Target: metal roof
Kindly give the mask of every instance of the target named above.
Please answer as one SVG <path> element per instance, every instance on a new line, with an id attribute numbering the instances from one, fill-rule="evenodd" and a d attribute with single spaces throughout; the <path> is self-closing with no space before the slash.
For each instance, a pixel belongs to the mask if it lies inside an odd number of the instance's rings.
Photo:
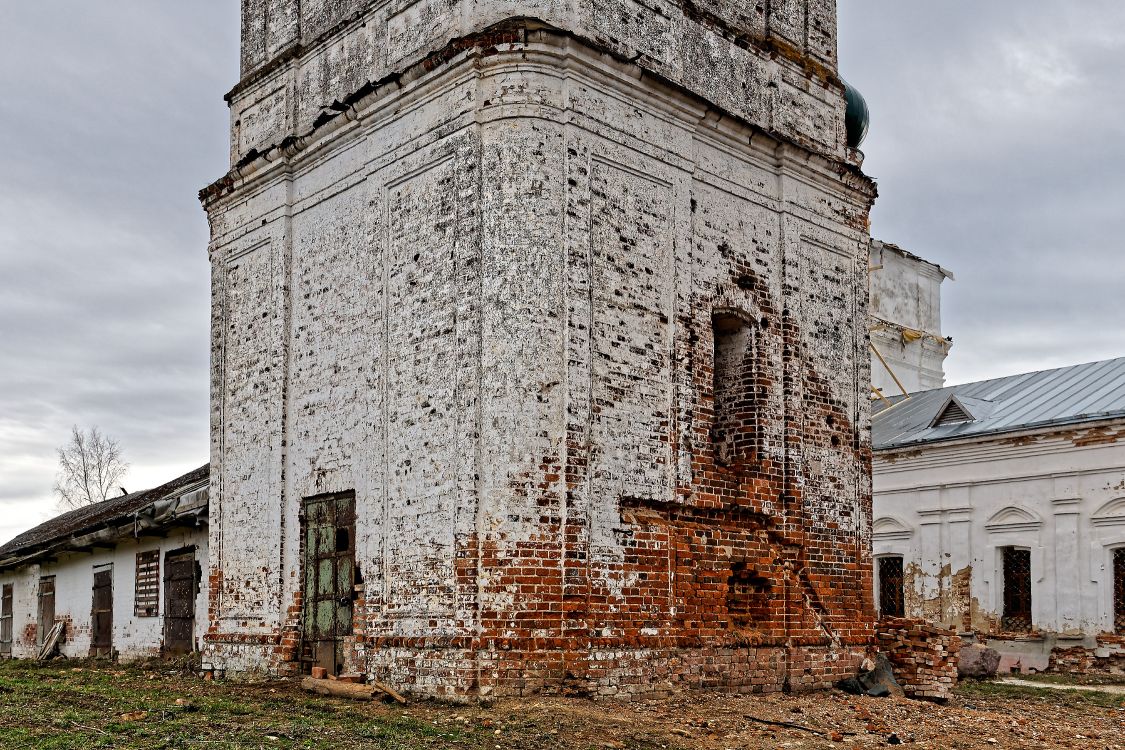
<path id="1" fill-rule="evenodd" d="M 1125 357 L 1114 359 L 948 387 L 912 394 L 909 399 L 898 397 L 889 406 L 881 401 L 873 405 L 872 431 L 873 447 L 878 450 L 1017 431 L 1041 427 L 1077 424 L 1125 416 Z M 973 421 L 932 426 L 955 398 L 957 405 L 973 416 Z"/>
<path id="2" fill-rule="evenodd" d="M 160 501 L 208 480 L 210 473 L 209 463 L 153 489 L 137 492 L 78 508 L 55 517 L 17 536 L 0 547 L 0 570 L 20 564 L 37 556 L 59 550 L 81 548 L 90 544 L 116 538 L 119 534 L 134 535 L 140 527 L 138 516 L 151 507 L 153 511 L 147 521 L 173 522 L 178 511 L 185 516 L 186 510 L 175 503 L 162 505 Z M 191 518 L 196 518 L 207 510 L 205 506 L 193 510 Z"/>

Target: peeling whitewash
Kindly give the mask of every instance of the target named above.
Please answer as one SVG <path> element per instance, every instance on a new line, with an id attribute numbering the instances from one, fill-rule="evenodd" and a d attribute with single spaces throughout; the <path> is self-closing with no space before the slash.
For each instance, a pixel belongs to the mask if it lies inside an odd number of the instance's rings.
<path id="1" fill-rule="evenodd" d="M 13 658 L 35 658 L 44 634 L 38 628 L 40 579 L 54 575 L 55 595 L 55 620 L 65 622 L 65 637 L 59 649 L 60 654 L 73 658 L 83 658 L 90 655 L 92 619 L 92 592 L 95 571 L 111 567 L 113 588 L 112 637 L 112 652 L 123 661 L 162 656 L 166 602 L 164 574 L 166 552 L 193 549 L 198 563 L 205 569 L 208 552 L 208 531 L 204 528 L 172 530 L 166 537 L 129 540 L 115 544 L 112 549 L 97 548 L 89 552 L 63 553 L 56 560 L 0 571 L 0 585 L 13 584 Z M 137 553 L 158 551 L 160 555 L 159 606 L 156 616 L 137 616 L 134 608 Z M 206 631 L 208 593 L 204 579 L 195 598 L 194 639 L 198 648 Z"/>
<path id="2" fill-rule="evenodd" d="M 1098 634 L 1114 632 L 1113 553 L 1125 543 L 1125 423 L 1119 421 L 954 441 L 929 446 L 877 451 L 874 466 L 874 556 L 902 555 L 907 573 L 907 615 L 921 616 L 964 632 L 977 632 L 985 638 L 1003 633 L 1003 547 L 1031 550 L 1032 632 L 1000 646 L 1005 653 L 1043 670 L 1052 647 L 1082 644 L 1092 647 Z"/>
<path id="3" fill-rule="evenodd" d="M 944 363 L 953 342 L 943 335 L 941 320 L 941 294 L 943 281 L 954 279 L 951 272 L 894 245 L 874 240 L 871 245 L 870 266 L 871 287 L 870 292 L 871 343 L 878 352 L 871 355 L 872 386 L 887 397 L 944 387 L 945 380 Z"/>
<path id="4" fill-rule="evenodd" d="M 243 80 L 232 94 L 232 173 L 202 193 L 212 226 L 212 600 L 205 669 L 289 672 L 315 661 L 302 602 L 311 544 L 303 509 L 309 499 L 355 494 L 354 539 L 345 532 L 336 552 L 355 556 L 354 586 L 339 592 L 353 618 L 332 668 L 367 671 L 419 693 L 530 692 L 572 679 L 598 694 L 653 692 L 676 683 L 819 686 L 854 668 L 871 638 L 867 314 L 867 215 L 875 192 L 844 145 L 844 91 L 835 76 L 835 3 L 818 1 L 774 4 L 772 14 L 723 2 L 693 17 L 674 3 L 657 10 L 623 1 L 620 14 L 583 3 L 297 3 L 293 0 L 244 1 Z M 740 417 L 753 442 L 742 468 L 714 467 L 710 439 L 713 314 L 733 309 L 755 331 L 754 376 L 745 382 L 755 410 Z M 763 648 L 747 648 L 727 610 L 746 559 L 762 569 L 754 584 L 792 591 L 754 636 Z M 695 561 L 678 551 L 705 517 L 713 518 L 713 539 L 698 540 Z M 755 43 L 734 43 L 711 26 L 758 28 Z"/>

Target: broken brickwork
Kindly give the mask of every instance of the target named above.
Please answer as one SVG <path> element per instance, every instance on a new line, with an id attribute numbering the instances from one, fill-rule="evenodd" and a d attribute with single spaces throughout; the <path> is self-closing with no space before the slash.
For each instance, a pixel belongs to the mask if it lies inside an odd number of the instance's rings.
<path id="1" fill-rule="evenodd" d="M 945 701 L 950 697 L 958 679 L 958 661 L 962 643 L 959 634 L 921 620 L 906 618 L 884 618 L 879 620 L 875 642 L 891 663 L 895 678 L 908 697 L 936 701 Z"/>
<path id="2" fill-rule="evenodd" d="M 1067 648 L 1055 648 L 1051 650 L 1048 670 L 1052 672 L 1074 674 L 1125 674 L 1125 636 L 1113 634 L 1099 634 L 1094 640 L 1095 646 L 1075 646 Z"/>
<path id="3" fill-rule="evenodd" d="M 779 31 L 786 12 L 810 41 L 835 28 L 833 2 L 790 3 L 755 36 L 721 34 L 715 23 L 670 6 L 665 17 L 637 7 L 632 14 L 665 29 L 659 56 L 637 58 L 651 30 L 583 28 L 608 18 L 589 9 L 558 24 L 512 19 L 506 3 L 475 7 L 482 25 L 447 40 L 448 11 L 399 2 L 416 32 L 407 48 L 394 30 L 403 19 L 362 3 L 321 39 L 273 48 L 276 19 L 261 27 L 249 1 L 244 80 L 233 93 L 235 170 L 202 193 L 213 227 L 212 616 L 205 661 L 216 670 L 294 672 L 309 669 L 325 644 L 310 645 L 305 504 L 312 498 L 354 491 L 355 518 L 353 578 L 339 585 L 352 627 L 339 635 L 337 664 L 414 692 L 449 697 L 546 691 L 604 696 L 652 695 L 692 686 L 765 691 L 822 687 L 854 672 L 873 639 L 866 333 L 867 216 L 875 191 L 843 144 L 843 91 L 834 74 L 834 52 L 801 51 Z M 676 56 L 701 45 L 722 52 L 717 68 Z M 297 101 L 336 102 L 313 117 Z"/>

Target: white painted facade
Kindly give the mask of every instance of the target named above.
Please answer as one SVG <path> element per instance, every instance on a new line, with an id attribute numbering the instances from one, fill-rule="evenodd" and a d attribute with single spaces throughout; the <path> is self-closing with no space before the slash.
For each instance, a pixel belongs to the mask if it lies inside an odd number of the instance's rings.
<path id="1" fill-rule="evenodd" d="M 66 623 L 59 653 L 67 657 L 112 656 L 127 661 L 200 649 L 207 626 L 208 585 L 201 572 L 207 568 L 209 550 L 208 529 L 209 467 L 203 466 L 159 487 L 72 510 L 35 527 L 0 547 L 0 655 L 32 659 L 56 622 Z M 108 606 L 110 623 L 95 654 L 92 637 L 95 629 L 95 577 L 108 570 L 109 596 L 102 580 L 100 602 Z M 53 581 L 53 618 L 50 605 L 41 608 L 44 592 L 50 592 Z M 138 577 L 138 566 L 144 561 L 144 575 Z M 10 616 L 11 639 L 6 626 Z"/>
<path id="2" fill-rule="evenodd" d="M 1030 549 L 1033 624 L 1031 634 L 992 640 L 1012 660 L 1043 669 L 1051 647 L 1081 644 L 1094 647 L 1097 635 L 1114 631 L 1113 551 L 1125 546 L 1125 442 L 1117 441 L 1125 427 L 1125 418 L 1114 421 L 962 439 L 876 451 L 874 462 L 873 544 L 876 561 L 875 590 L 879 597 L 878 558 L 899 555 L 904 561 L 906 615 L 923 617 L 961 631 L 991 637 L 1002 633 L 1004 575 L 1002 561 L 1003 547 Z"/>
<path id="3" fill-rule="evenodd" d="M 13 636 L 12 657 L 17 658 L 35 658 L 42 636 L 38 627 L 39 582 L 46 576 L 55 577 L 55 620 L 67 622 L 65 639 L 59 651 L 69 658 L 81 658 L 90 655 L 92 619 L 92 590 L 95 570 L 112 568 L 113 592 L 112 638 L 113 650 L 123 662 L 161 655 L 166 601 L 164 566 L 167 553 L 192 548 L 200 569 L 206 569 L 208 549 L 207 527 L 174 530 L 165 537 L 144 537 L 119 543 L 111 549 L 98 548 L 91 551 L 63 554 L 57 561 L 23 566 L 12 570 L 0 571 L 0 585 L 13 584 Z M 134 606 L 137 554 L 155 550 L 161 553 L 159 608 L 155 616 L 137 616 Z M 194 634 L 197 651 L 207 627 L 207 597 L 206 580 L 203 576 L 196 596 Z"/>
<path id="4" fill-rule="evenodd" d="M 944 364 L 952 342 L 943 336 L 941 324 L 941 285 L 947 279 L 953 279 L 953 275 L 945 269 L 891 244 L 872 240 L 870 254 L 870 299 L 871 343 L 885 362 L 873 351 L 871 355 L 872 386 L 888 397 L 925 390 L 943 387 L 945 379 Z"/>

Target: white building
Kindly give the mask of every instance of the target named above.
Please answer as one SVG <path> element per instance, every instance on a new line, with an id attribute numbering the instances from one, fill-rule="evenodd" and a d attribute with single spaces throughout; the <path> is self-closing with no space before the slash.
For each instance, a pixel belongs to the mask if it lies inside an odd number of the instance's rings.
<path id="1" fill-rule="evenodd" d="M 951 339 L 943 336 L 941 326 L 941 285 L 947 279 L 953 279 L 953 274 L 939 265 L 925 260 L 895 245 L 873 240 L 870 249 L 870 328 L 872 352 L 871 370 L 873 387 L 888 397 L 942 387 L 945 379 L 943 365 L 951 346 Z"/>
<path id="2" fill-rule="evenodd" d="M 916 393 L 890 407 L 880 402 L 873 417 L 874 473 L 874 539 L 876 603 L 881 613 L 924 617 L 986 640 L 1006 656 L 1000 668 L 1046 669 L 1052 648 L 1083 646 L 1100 658 L 1123 653 L 1125 625 L 1125 430 L 1125 358 Z"/>
<path id="3" fill-rule="evenodd" d="M 861 106 L 836 75 L 836 2 L 826 0 L 690 8 L 673 3 L 611 7 L 486 0 L 320 3 L 268 0 L 243 3 L 242 78 L 230 95 L 232 170 L 200 193 L 210 221 L 213 293 L 211 601 L 204 664 L 219 672 L 362 672 L 412 693 L 450 696 L 523 694 L 578 686 L 600 695 L 639 695 L 698 685 L 768 690 L 813 688 L 854 673 L 870 644 L 867 316 L 868 215 L 875 187 L 860 171 Z"/>
<path id="4" fill-rule="evenodd" d="M 209 468 L 204 466 L 157 488 L 112 499 L 65 513 L 22 534 L 0 548 L 0 658 L 34 658 L 56 622 L 64 623 L 60 652 L 67 657 L 112 656 L 125 660 L 197 651 L 207 626 L 207 582 L 200 576 L 208 555 L 207 513 Z"/>

